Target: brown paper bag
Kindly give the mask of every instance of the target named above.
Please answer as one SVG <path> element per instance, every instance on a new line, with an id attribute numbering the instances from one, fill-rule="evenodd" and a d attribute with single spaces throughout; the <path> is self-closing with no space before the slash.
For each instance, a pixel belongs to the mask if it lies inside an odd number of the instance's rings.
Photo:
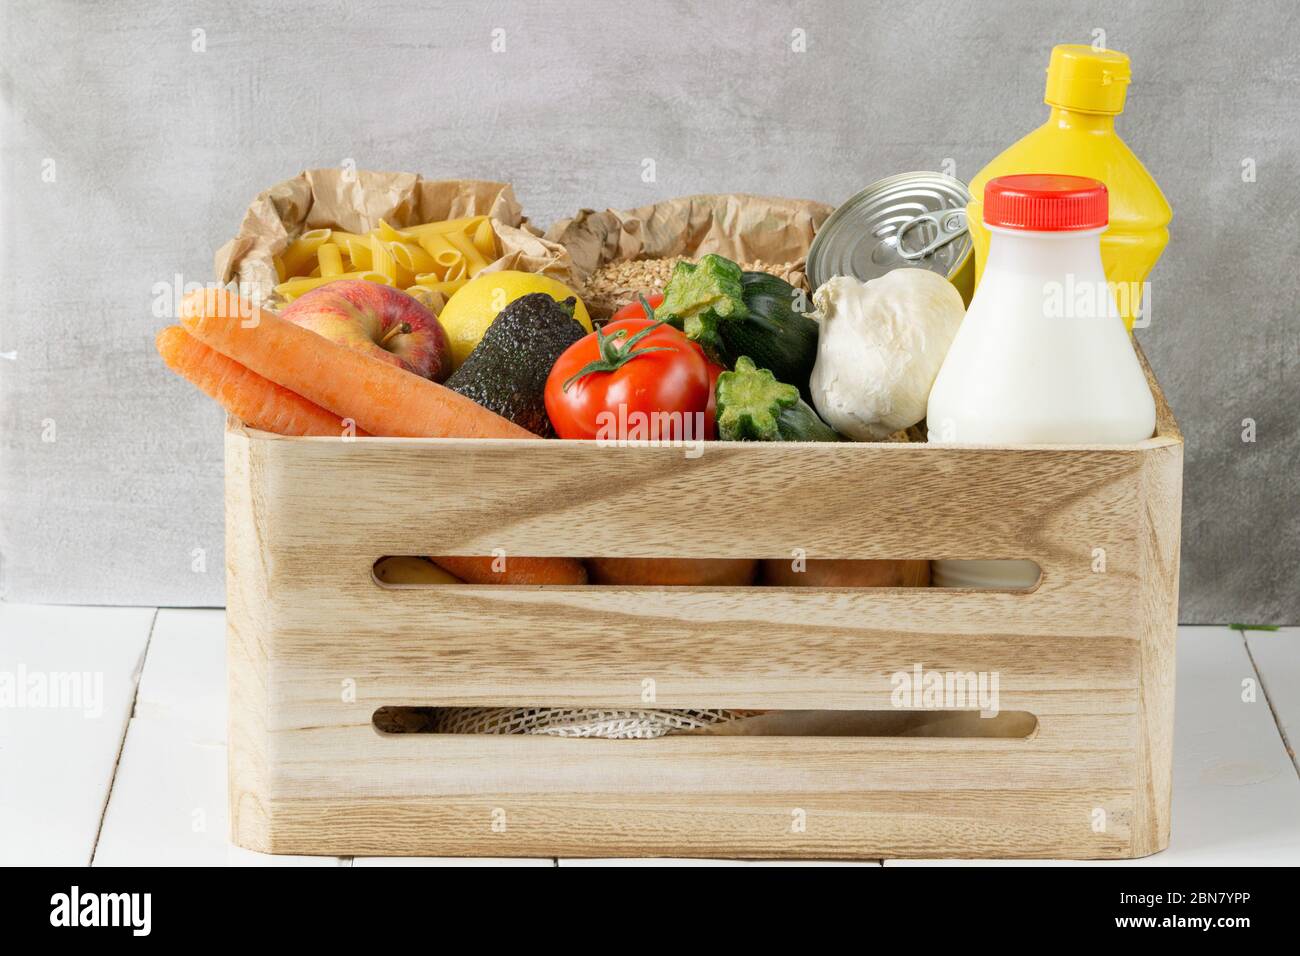
<path id="1" fill-rule="evenodd" d="M 679 257 L 694 259 L 713 252 L 747 265 L 760 261 L 767 266 L 787 266 L 776 273 L 793 285 L 810 290 L 803 269 L 814 235 L 833 209 L 820 202 L 739 194 L 713 194 L 677 198 L 626 211 L 582 209 L 576 216 L 558 221 L 547 230 L 544 238 L 563 247 L 570 257 L 580 293 L 594 317 L 605 319 L 639 292 L 660 290 L 630 284 L 607 290 L 584 288 L 594 272 L 609 264 L 637 260 L 673 260 Z"/>
<path id="2" fill-rule="evenodd" d="M 491 219 L 502 253 L 485 271 L 510 269 L 547 274 L 571 286 L 576 282 L 566 250 L 544 238 L 525 218 L 509 184 L 472 180 L 427 181 L 417 174 L 362 171 L 331 168 L 305 171 L 260 193 L 247 209 L 236 237 L 217 250 L 214 266 L 219 283 L 237 283 L 242 294 L 274 308 L 274 287 L 278 281 L 273 259 L 298 235 L 315 228 L 333 228 L 362 234 L 377 226 L 381 217 L 396 228 L 483 214 Z"/>

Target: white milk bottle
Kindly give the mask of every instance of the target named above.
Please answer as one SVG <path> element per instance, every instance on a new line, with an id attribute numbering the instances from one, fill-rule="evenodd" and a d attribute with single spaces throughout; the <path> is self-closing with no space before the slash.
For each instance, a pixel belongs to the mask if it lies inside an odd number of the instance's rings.
<path id="1" fill-rule="evenodd" d="M 1100 238 L 1108 223 L 1108 194 L 1102 182 L 1077 176 L 1033 174 L 1004 176 L 988 181 L 984 197 L 984 221 L 992 234 L 982 279 L 931 390 L 926 411 L 929 442 L 988 445 L 1023 444 L 1125 444 L 1151 437 L 1155 423 L 1154 401 L 1101 265 Z M 942 587 L 1024 588 L 1034 585 L 1039 571 L 1031 560 L 935 561 L 932 584 Z"/>

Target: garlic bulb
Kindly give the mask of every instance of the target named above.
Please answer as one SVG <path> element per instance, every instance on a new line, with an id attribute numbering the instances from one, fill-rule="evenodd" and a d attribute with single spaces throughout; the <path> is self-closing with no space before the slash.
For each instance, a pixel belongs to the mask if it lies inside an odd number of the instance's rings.
<path id="1" fill-rule="evenodd" d="M 856 440 L 880 440 L 925 418 L 928 394 L 964 314 L 963 302 L 955 287 L 940 275 L 921 268 L 899 268 L 868 282 L 840 275 L 825 282 L 814 294 L 815 318 L 820 324 L 818 352 L 810 383 L 816 409 L 823 419 L 841 434 Z"/>

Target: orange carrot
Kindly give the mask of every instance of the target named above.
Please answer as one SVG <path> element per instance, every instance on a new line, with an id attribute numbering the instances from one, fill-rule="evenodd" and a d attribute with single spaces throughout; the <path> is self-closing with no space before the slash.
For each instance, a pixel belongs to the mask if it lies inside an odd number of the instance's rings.
<path id="1" fill-rule="evenodd" d="M 162 329 L 156 338 L 156 347 L 167 366 L 188 380 L 249 426 L 282 435 L 305 436 L 341 436 L 344 431 L 340 418 L 297 394 L 252 372 L 237 362 L 211 349 L 194 338 L 178 325 Z M 355 433 L 360 436 L 367 434 L 358 428 Z"/>
<path id="2" fill-rule="evenodd" d="M 349 348 L 260 309 L 228 290 L 210 289 L 193 292 L 182 301 L 181 321 L 187 331 L 205 344 L 268 379 L 345 418 L 349 418 L 373 435 L 400 437 L 539 438 L 532 433 L 451 390 L 412 373 Z"/>
<path id="3" fill-rule="evenodd" d="M 483 557 L 446 556 L 431 558 L 435 563 L 465 582 L 476 584 L 537 585 L 579 585 L 588 583 L 586 569 L 579 560 L 567 558 L 507 557 L 504 561 L 504 567 L 500 572 L 493 569 L 495 558 Z"/>
<path id="4" fill-rule="evenodd" d="M 260 375 L 357 424 L 374 435 L 402 437 L 541 438 L 443 386 L 329 340 L 261 309 L 225 289 L 193 292 L 182 301 L 181 319 L 186 331 L 204 343 Z M 567 558 L 508 558 L 504 573 L 493 572 L 493 557 L 448 557 L 434 560 L 465 582 L 493 584 L 586 584 L 586 570 L 579 560 Z"/>
<path id="5" fill-rule="evenodd" d="M 592 580 L 598 584 L 621 585 L 698 586 L 743 586 L 753 583 L 759 563 L 755 559 L 604 558 L 589 558 L 586 563 Z"/>

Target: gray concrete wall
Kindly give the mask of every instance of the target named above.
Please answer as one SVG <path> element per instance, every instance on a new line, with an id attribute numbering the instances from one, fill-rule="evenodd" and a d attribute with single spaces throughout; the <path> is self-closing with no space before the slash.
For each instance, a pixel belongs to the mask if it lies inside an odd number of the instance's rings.
<path id="1" fill-rule="evenodd" d="M 1181 615 L 1184 622 L 1300 621 L 1297 508 L 1297 290 L 1300 63 L 1297 7 L 1283 0 L 1237 5 L 1186 3 L 652 3 L 615 0 L 597 4 L 243 2 L 86 4 L 43 0 L 3 4 L 0 353 L 0 464 L 0 594 L 12 601 L 219 605 L 222 601 L 221 412 L 162 368 L 153 351 L 152 286 L 179 273 L 187 280 L 208 280 L 213 249 L 230 236 L 253 193 L 306 167 L 342 164 L 511 181 L 532 220 L 545 224 L 582 206 L 625 206 L 696 191 L 749 191 L 839 201 L 879 176 L 954 161 L 962 179 L 1042 119 L 1043 68 L 1054 42 L 1092 42 L 1095 30 L 1133 58 L 1135 77 L 1121 131 L 1159 180 L 1175 209 L 1171 246 L 1153 276 L 1157 306 L 1152 327 L 1140 335 L 1188 436 Z M 1257 442 L 1242 443 L 1242 419 L 1256 421 Z M 793 30 L 805 31 L 807 51 L 792 51 Z M 656 182 L 641 179 L 645 158 L 655 160 Z M 505 30 L 505 52 L 490 48 L 496 28 Z M 1242 181 L 1248 159 L 1257 181 Z M 207 50 L 192 49 L 201 28 Z"/>

